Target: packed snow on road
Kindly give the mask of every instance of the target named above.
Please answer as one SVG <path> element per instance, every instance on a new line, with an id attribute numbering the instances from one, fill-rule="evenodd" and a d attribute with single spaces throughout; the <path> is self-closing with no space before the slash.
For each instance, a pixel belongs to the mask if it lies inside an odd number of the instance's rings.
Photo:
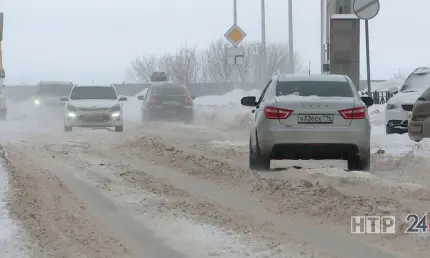
<path id="1" fill-rule="evenodd" d="M 402 220 L 407 213 L 422 213 L 429 207 L 430 164 L 426 158 L 429 148 L 429 141 L 413 142 L 405 135 L 385 135 L 384 105 L 373 105 L 368 111 L 372 125 L 371 147 L 372 161 L 370 172 L 346 171 L 346 163 L 339 161 L 274 161 L 270 172 L 255 172 L 248 169 L 249 120 L 252 110 L 239 104 L 243 96 L 259 96 L 260 90 L 249 91 L 234 90 L 224 95 L 199 97 L 195 101 L 195 123 L 166 122 L 141 123 L 141 102 L 133 95 L 124 104 L 124 133 L 117 133 L 104 130 L 78 129 L 66 133 L 62 129 L 62 116 L 28 108 L 28 101 L 10 103 L 10 113 L 7 121 L 1 121 L 1 140 L 6 152 L 0 171 L 0 257 L 207 257 L 212 256 L 231 257 L 427 257 L 429 242 L 428 238 L 405 234 L 356 236 L 350 234 L 350 215 L 395 215 L 399 218 L 397 231 L 404 230 L 405 224 Z"/>

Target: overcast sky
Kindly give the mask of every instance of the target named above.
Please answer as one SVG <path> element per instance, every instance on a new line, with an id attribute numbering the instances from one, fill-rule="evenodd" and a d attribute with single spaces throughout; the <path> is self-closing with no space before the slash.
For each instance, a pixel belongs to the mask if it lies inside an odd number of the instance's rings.
<path id="1" fill-rule="evenodd" d="M 68 80 L 78 83 L 90 83 L 94 80 L 100 83 L 110 83 L 121 82 L 128 79 L 127 72 L 133 59 L 143 52 L 157 54 L 173 51 L 185 43 L 202 48 L 206 47 L 212 41 L 221 37 L 232 24 L 233 18 L 233 0 L 227 0 L 98 0 L 0 0 L 0 6 L 5 15 L 5 22 L 3 46 L 4 63 L 7 74 L 6 84 L 25 83 L 33 83 L 42 79 Z M 381 9 L 379 15 L 370 22 L 372 75 L 373 79 L 386 79 L 400 69 L 406 73 L 418 66 L 430 66 L 430 38 L 427 34 L 430 27 L 430 1 L 422 0 L 381 0 Z M 293 0 L 294 10 L 295 49 L 299 54 L 302 62 L 306 64 L 310 61 L 314 74 L 320 70 L 320 24 L 319 0 Z M 266 0 L 267 23 L 267 40 L 273 42 L 288 42 L 288 0 Z M 238 0 L 238 24 L 247 34 L 247 40 L 257 40 L 261 39 L 260 0 Z M 365 69 L 364 33 L 362 38 L 361 73 L 364 80 L 366 76 Z"/>

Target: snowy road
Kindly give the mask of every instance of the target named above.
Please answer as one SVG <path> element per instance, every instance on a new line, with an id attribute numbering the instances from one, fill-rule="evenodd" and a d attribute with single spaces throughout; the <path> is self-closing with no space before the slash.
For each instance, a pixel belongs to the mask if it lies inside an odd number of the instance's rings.
<path id="1" fill-rule="evenodd" d="M 248 110 L 237 105 L 243 92 L 235 92 L 223 97 L 205 97 L 197 100 L 199 115 L 195 125 L 186 126 L 178 123 L 155 123 L 142 126 L 137 120 L 139 116 L 138 103 L 132 99 L 126 105 L 127 122 L 124 133 L 96 130 L 75 130 L 70 133 L 62 132 L 61 120 L 43 124 L 37 123 L 30 116 L 20 115 L 16 121 L 8 121 L 6 137 L 1 138 L 7 151 L 9 180 L 4 182 L 9 189 L 4 198 L 9 210 L 4 217 L 12 217 L 6 227 L 19 235 L 10 234 L 4 238 L 21 241 L 26 235 L 28 239 L 23 245 L 34 252 L 27 257 L 207 257 L 211 256 L 234 257 L 428 257 L 429 243 L 427 238 L 399 233 L 395 235 L 350 235 L 349 219 L 351 215 L 398 215 L 398 230 L 405 226 L 401 217 L 410 212 L 419 213 L 430 210 L 430 186 L 429 162 L 422 157 L 428 153 L 428 141 L 417 144 L 408 140 L 406 135 L 385 135 L 381 128 L 383 107 L 372 107 L 373 134 L 372 139 L 373 162 L 370 173 L 346 172 L 344 162 L 276 162 L 271 172 L 253 173 L 247 169 L 247 145 L 246 114 Z M 13 133 L 11 128 L 21 128 Z"/>

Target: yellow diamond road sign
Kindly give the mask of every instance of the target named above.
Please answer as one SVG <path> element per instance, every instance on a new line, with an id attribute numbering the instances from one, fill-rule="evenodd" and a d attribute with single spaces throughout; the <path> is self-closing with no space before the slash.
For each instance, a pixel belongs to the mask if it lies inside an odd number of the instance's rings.
<path id="1" fill-rule="evenodd" d="M 237 25 L 235 24 L 224 34 L 225 38 L 235 46 L 238 46 L 242 40 L 246 37 L 246 33 Z"/>

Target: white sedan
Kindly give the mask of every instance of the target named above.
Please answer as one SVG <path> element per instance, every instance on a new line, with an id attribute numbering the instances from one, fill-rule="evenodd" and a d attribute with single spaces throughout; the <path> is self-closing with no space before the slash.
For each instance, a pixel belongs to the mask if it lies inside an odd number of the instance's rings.
<path id="1" fill-rule="evenodd" d="M 61 100 L 66 102 L 65 106 L 64 123 L 64 131 L 71 131 L 73 127 L 80 127 L 101 128 L 114 127 L 116 132 L 123 132 L 123 117 L 122 104 L 121 102 L 128 99 L 125 97 L 118 97 L 118 96 L 113 86 L 97 86 L 93 85 L 89 86 L 80 86 L 76 85 L 72 89 L 69 97 L 62 97 Z"/>

